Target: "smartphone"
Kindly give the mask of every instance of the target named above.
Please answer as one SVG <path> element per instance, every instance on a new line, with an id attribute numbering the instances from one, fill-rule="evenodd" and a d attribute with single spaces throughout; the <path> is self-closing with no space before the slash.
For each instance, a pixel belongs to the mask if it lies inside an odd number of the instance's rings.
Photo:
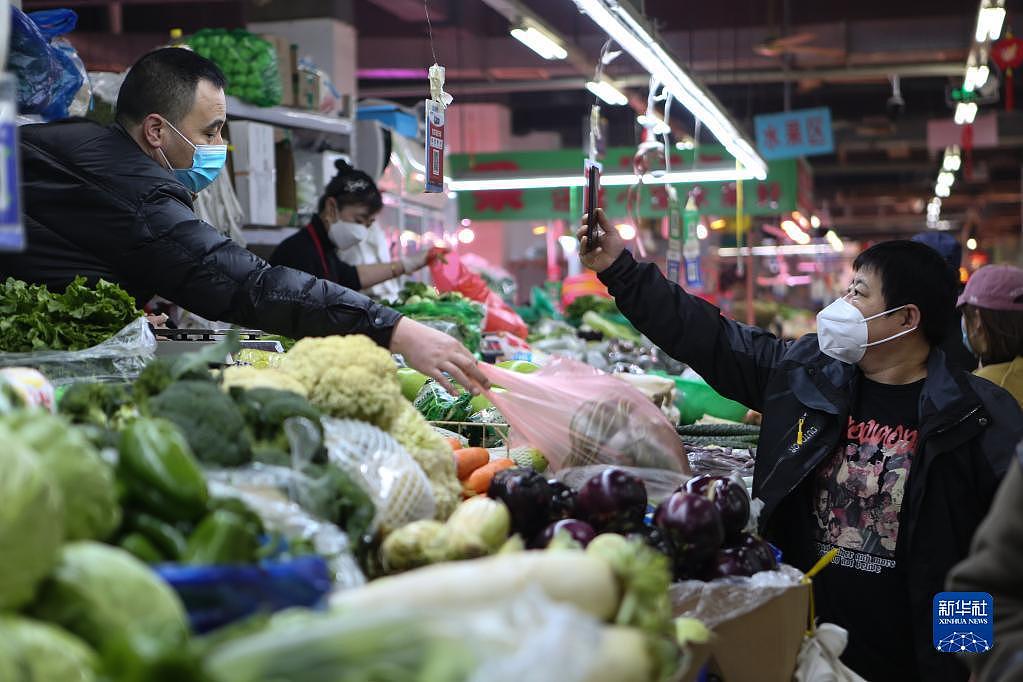
<path id="1" fill-rule="evenodd" d="M 596 214 L 598 203 L 600 180 L 602 165 L 598 162 L 587 160 L 584 165 L 584 176 L 586 180 L 586 190 L 584 201 L 588 218 L 586 235 L 588 250 L 596 248 L 599 239 L 597 229 L 598 222 Z"/>

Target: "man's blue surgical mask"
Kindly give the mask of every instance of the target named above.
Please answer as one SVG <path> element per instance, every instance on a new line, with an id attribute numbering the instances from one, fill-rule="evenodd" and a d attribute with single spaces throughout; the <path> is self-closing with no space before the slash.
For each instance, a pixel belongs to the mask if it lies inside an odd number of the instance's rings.
<path id="1" fill-rule="evenodd" d="M 965 348 L 975 357 L 979 357 L 979 354 L 974 349 L 969 339 L 965 315 L 960 318 L 961 320 L 962 342 Z"/>
<path id="2" fill-rule="evenodd" d="M 225 164 L 227 155 L 227 145 L 195 145 L 174 126 L 170 122 L 165 120 L 168 126 L 195 150 L 191 167 L 186 169 L 177 169 L 173 168 L 162 149 L 160 151 L 168 167 L 180 182 L 193 193 L 197 193 L 209 186 L 216 178 Z"/>

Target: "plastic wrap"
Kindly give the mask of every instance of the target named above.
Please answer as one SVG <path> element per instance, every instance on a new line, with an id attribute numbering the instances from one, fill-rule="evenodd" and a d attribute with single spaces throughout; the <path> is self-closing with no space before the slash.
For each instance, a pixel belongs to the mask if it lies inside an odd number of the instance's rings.
<path id="1" fill-rule="evenodd" d="M 7 67 L 18 76 L 18 109 L 21 114 L 40 114 L 45 121 L 66 118 L 82 87 L 88 89 L 88 82 L 83 65 L 70 43 L 55 44 L 54 38 L 73 29 L 78 16 L 70 10 L 55 10 L 28 15 L 12 6 L 11 17 L 10 53 Z"/>
<path id="2" fill-rule="evenodd" d="M 352 553 L 348 536 L 337 526 L 314 517 L 296 503 L 285 497 L 286 492 L 302 484 L 302 475 L 284 467 L 256 465 L 242 468 L 206 472 L 212 497 L 239 499 L 259 515 L 268 531 L 278 533 L 291 540 L 309 541 L 317 553 L 326 559 L 332 581 L 339 590 L 365 584 L 365 578 Z"/>
<path id="3" fill-rule="evenodd" d="M 212 61 L 223 70 L 228 80 L 228 94 L 262 107 L 281 105 L 282 95 L 276 49 L 267 41 L 244 30 L 202 29 L 187 39 L 189 46 L 199 54 Z"/>
<path id="4" fill-rule="evenodd" d="M 712 446 L 686 448 L 687 457 L 693 475 L 730 475 L 734 472 L 743 477 L 752 476 L 754 468 L 754 460 L 751 450 Z"/>
<path id="5" fill-rule="evenodd" d="M 688 475 L 689 468 L 682 445 L 673 427 L 655 405 L 643 394 L 620 380 L 581 363 L 558 358 L 534 374 L 520 374 L 481 364 L 480 369 L 494 384 L 507 389 L 507 393 L 488 392 L 487 396 L 514 429 L 512 446 L 530 445 L 539 449 L 547 458 L 553 472 L 563 468 L 601 464 L 672 470 Z"/>
<path id="6" fill-rule="evenodd" d="M 387 532 L 416 520 L 434 518 L 436 506 L 429 479 L 416 462 L 393 437 L 373 426 L 362 421 L 323 418 L 324 442 L 327 449 L 329 461 L 356 479 L 373 501 L 377 511 L 371 529 Z"/>
<path id="7" fill-rule="evenodd" d="M 760 572 L 751 577 L 735 577 L 706 582 L 693 580 L 674 583 L 669 590 L 675 617 L 683 616 L 697 619 L 712 629 L 721 623 L 749 613 L 777 597 L 784 592 L 799 586 L 803 579 L 803 573 L 791 566 L 782 563 L 778 570 Z"/>
<path id="8" fill-rule="evenodd" d="M 84 381 L 100 382 L 133 380 L 156 353 L 157 342 L 145 318 L 140 317 L 125 327 L 111 338 L 93 347 L 77 351 L 41 351 L 22 353 L 0 353 L 0 367 L 20 366 L 36 368 L 56 387 L 66 384 Z"/>
<path id="9" fill-rule="evenodd" d="M 469 299 L 484 304 L 487 312 L 483 325 L 483 332 L 509 332 L 524 339 L 528 334 L 528 328 L 520 316 L 498 295 L 489 289 L 483 278 L 464 265 L 457 254 L 451 252 L 442 259 L 434 260 L 430 265 L 431 276 L 437 289 L 443 292 L 457 292 Z"/>

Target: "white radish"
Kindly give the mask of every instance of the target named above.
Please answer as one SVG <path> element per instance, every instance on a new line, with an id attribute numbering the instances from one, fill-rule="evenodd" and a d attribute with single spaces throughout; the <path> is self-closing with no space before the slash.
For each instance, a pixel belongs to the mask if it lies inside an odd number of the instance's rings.
<path id="1" fill-rule="evenodd" d="M 330 599 L 331 608 L 368 612 L 398 604 L 412 608 L 439 608 L 459 604 L 469 608 L 518 594 L 528 586 L 536 585 L 552 600 L 571 604 L 603 621 L 611 620 L 619 608 L 620 592 L 615 575 L 606 561 L 579 551 L 564 550 L 555 552 L 524 552 L 439 564 L 376 580 L 364 586 L 335 593 Z"/>
<path id="2" fill-rule="evenodd" d="M 601 644 L 594 653 L 595 657 L 590 666 L 585 682 L 649 682 L 653 677 L 654 666 L 643 632 L 634 628 L 615 626 L 603 628 Z"/>

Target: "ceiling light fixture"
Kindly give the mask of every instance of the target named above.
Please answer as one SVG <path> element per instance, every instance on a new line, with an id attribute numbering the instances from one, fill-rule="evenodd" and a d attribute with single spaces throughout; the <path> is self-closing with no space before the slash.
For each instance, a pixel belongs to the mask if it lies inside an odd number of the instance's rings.
<path id="1" fill-rule="evenodd" d="M 628 241 L 635 239 L 637 233 L 636 229 L 633 225 L 625 223 L 614 225 L 623 240 Z"/>
<path id="2" fill-rule="evenodd" d="M 955 172 L 959 170 L 961 166 L 961 158 L 959 148 L 956 144 L 952 146 L 947 147 L 944 154 L 942 166 L 943 170 L 951 172 Z"/>
<path id="3" fill-rule="evenodd" d="M 947 171 L 943 171 L 938 174 L 937 181 L 938 185 L 944 185 L 950 187 L 954 184 L 955 176 L 953 173 Z"/>
<path id="4" fill-rule="evenodd" d="M 975 36 L 976 42 L 982 43 L 988 40 L 997 40 L 1001 33 L 1006 14 L 1004 7 L 1004 0 L 985 0 L 981 5 L 978 15 Z"/>
<path id="5" fill-rule="evenodd" d="M 937 184 L 934 189 L 936 197 L 943 198 L 947 198 L 950 194 L 950 187 L 946 185 Z"/>
<path id="6" fill-rule="evenodd" d="M 802 230 L 799 227 L 793 220 L 786 220 L 781 222 L 781 227 L 787 236 L 798 244 L 803 245 L 809 244 L 811 240 L 810 236 Z"/>
<path id="7" fill-rule="evenodd" d="M 963 88 L 967 92 L 972 92 L 984 86 L 989 77 L 989 67 L 986 65 L 976 66 L 978 65 L 971 65 L 967 67 L 966 74 L 964 79 Z"/>
<path id="8" fill-rule="evenodd" d="M 573 0 L 578 8 L 585 13 L 654 78 L 679 102 L 707 127 L 741 165 L 752 170 L 754 179 L 763 180 L 767 175 L 767 165 L 744 135 L 712 95 L 692 79 L 663 48 L 651 31 L 642 25 L 642 20 L 623 4 L 613 0 Z"/>
<path id="9" fill-rule="evenodd" d="M 841 238 L 832 230 L 828 230 L 825 236 L 833 251 L 841 253 L 840 252 L 844 251 L 844 244 Z"/>
<path id="10" fill-rule="evenodd" d="M 651 128 L 654 135 L 664 135 L 671 132 L 671 128 L 660 118 L 651 114 L 639 114 L 636 119 L 638 124 L 646 128 Z"/>
<path id="11" fill-rule="evenodd" d="M 456 191 L 480 191 L 534 189 L 548 189 L 584 186 L 585 180 L 581 174 L 561 176 L 464 178 L 454 178 L 449 181 L 449 189 Z M 747 169 L 698 169 L 667 173 L 642 175 L 643 184 L 654 185 L 707 182 L 727 182 L 754 179 L 753 172 Z M 601 176 L 601 186 L 630 186 L 639 182 L 640 178 L 633 174 L 606 174 Z"/>
<path id="12" fill-rule="evenodd" d="M 977 114 L 978 106 L 976 102 L 959 102 L 956 107 L 954 116 L 954 120 L 957 125 L 972 124 Z"/>
<path id="13" fill-rule="evenodd" d="M 616 106 L 622 106 L 628 104 L 628 98 L 616 87 L 610 81 L 590 81 L 586 83 L 586 88 L 593 94 L 609 105 Z"/>
<path id="14" fill-rule="evenodd" d="M 510 34 L 520 42 L 546 60 L 565 60 L 569 54 L 556 38 L 545 31 L 533 25 L 527 21 L 522 26 L 511 29 Z"/>
<path id="15" fill-rule="evenodd" d="M 978 246 L 977 240 L 971 236 L 966 243 L 968 250 L 976 250 Z"/>

